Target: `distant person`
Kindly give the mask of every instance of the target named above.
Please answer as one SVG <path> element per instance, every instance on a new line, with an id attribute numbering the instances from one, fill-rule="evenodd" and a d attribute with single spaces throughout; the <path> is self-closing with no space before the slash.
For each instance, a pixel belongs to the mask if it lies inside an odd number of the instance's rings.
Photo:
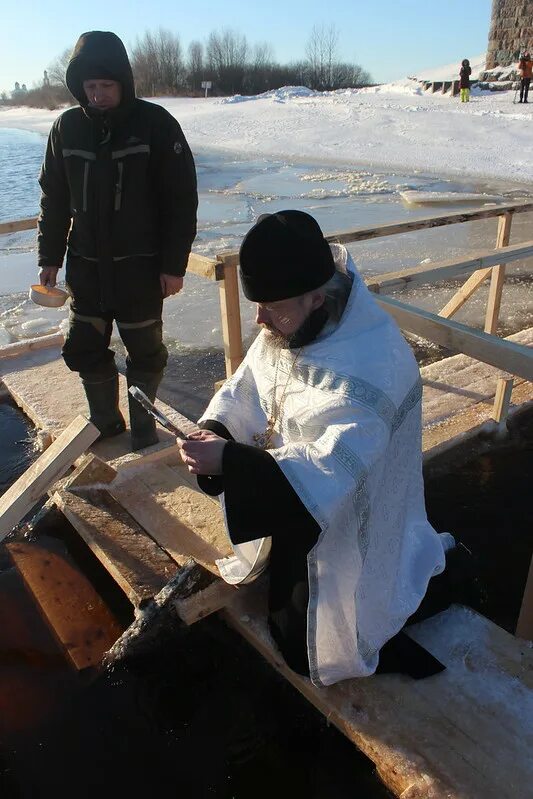
<path id="1" fill-rule="evenodd" d="M 529 52 L 525 52 L 521 57 L 518 64 L 518 70 L 520 77 L 520 96 L 519 103 L 528 103 L 528 96 L 530 84 L 533 73 L 533 62 L 531 59 Z"/>
<path id="2" fill-rule="evenodd" d="M 137 385 L 154 401 L 167 361 L 167 351 L 162 342 L 162 300 L 181 291 L 190 251 L 196 232 L 197 191 L 195 167 L 191 151 L 178 122 L 162 107 L 136 98 L 132 71 L 123 42 L 112 32 L 91 31 L 79 37 L 66 72 L 66 84 L 80 105 L 64 112 L 52 126 L 40 178 L 42 192 L 38 239 L 38 260 L 42 285 L 54 286 L 66 251 L 66 281 L 72 295 L 69 327 L 62 353 L 67 366 L 80 374 L 88 402 L 91 420 L 104 438 L 124 432 L 126 425 L 119 409 L 118 374 L 112 349 L 108 349 L 114 320 L 127 351 L 126 374 L 128 385 Z M 137 450 L 158 442 L 154 421 L 133 398 L 130 404 L 132 447 Z"/>
<path id="3" fill-rule="evenodd" d="M 464 59 L 461 64 L 460 73 L 460 96 L 461 102 L 469 102 L 471 82 L 470 83 L 471 69 L 469 59 Z"/>

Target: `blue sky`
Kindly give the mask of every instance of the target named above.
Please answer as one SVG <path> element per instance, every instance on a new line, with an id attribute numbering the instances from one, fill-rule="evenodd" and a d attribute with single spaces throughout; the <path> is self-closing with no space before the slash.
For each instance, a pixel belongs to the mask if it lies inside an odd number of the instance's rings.
<path id="1" fill-rule="evenodd" d="M 230 27 L 244 34 L 251 44 L 266 41 L 272 45 L 276 60 L 283 62 L 303 58 L 307 38 L 314 24 L 333 24 L 340 30 L 339 49 L 342 59 L 356 61 L 369 70 L 376 81 L 385 82 L 415 73 L 422 68 L 446 64 L 480 54 L 486 50 L 492 0 L 447 0 L 433 4 L 425 0 L 273 0 L 257 3 L 252 0 L 226 0 L 215 2 L 204 0 L 153 0 L 140 3 L 123 0 L 91 0 L 86 3 L 77 3 L 72 0 L 37 0 L 29 6 L 2 0 L 0 43 L 0 89 L 10 89 L 16 80 L 29 86 L 42 77 L 42 72 L 55 57 L 73 44 L 81 32 L 94 29 L 114 30 L 129 47 L 147 29 L 165 27 L 179 34 L 185 48 L 192 39 L 206 40 L 211 30 Z"/>

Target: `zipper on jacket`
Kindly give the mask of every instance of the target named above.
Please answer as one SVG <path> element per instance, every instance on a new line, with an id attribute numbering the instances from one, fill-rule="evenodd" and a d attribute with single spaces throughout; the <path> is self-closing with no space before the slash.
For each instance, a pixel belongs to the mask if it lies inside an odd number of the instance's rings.
<path id="1" fill-rule="evenodd" d="M 83 193 L 82 198 L 82 208 L 83 212 L 87 212 L 87 205 L 88 185 L 89 161 L 87 160 L 84 165 Z"/>
<path id="2" fill-rule="evenodd" d="M 123 162 L 118 162 L 117 166 L 118 170 L 118 175 L 115 190 L 115 199 L 114 210 L 116 211 L 120 210 L 121 206 L 122 187 L 123 179 Z"/>

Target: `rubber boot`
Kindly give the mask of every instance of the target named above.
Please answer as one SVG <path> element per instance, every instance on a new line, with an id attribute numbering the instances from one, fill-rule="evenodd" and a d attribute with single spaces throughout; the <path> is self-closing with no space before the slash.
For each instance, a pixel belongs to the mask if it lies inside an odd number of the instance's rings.
<path id="1" fill-rule="evenodd" d="M 156 430 L 156 424 L 154 419 L 128 392 L 132 449 L 136 451 L 153 445 L 159 442 Z M 155 401 L 157 390 L 163 373 L 127 373 L 128 390 L 133 384 L 142 390 L 151 401 Z"/>
<path id="2" fill-rule="evenodd" d="M 125 431 L 126 425 L 123 417 L 119 409 L 119 386 L 118 373 L 110 376 L 96 375 L 88 375 L 82 377 L 82 381 L 90 411 L 90 421 L 100 430 L 100 439 L 116 436 Z"/>

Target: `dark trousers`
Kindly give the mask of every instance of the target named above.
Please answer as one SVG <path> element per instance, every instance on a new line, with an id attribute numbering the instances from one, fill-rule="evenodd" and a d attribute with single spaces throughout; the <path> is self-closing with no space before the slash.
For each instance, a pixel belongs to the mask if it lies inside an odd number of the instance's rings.
<path id="1" fill-rule="evenodd" d="M 163 303 L 158 272 L 153 258 L 130 258 L 113 263 L 114 300 L 112 309 L 102 309 L 100 286 L 96 262 L 69 255 L 66 268 L 66 281 L 73 298 L 70 312 L 69 327 L 62 353 L 69 370 L 80 372 L 82 377 L 94 375 L 105 377 L 115 373 L 114 352 L 109 348 L 113 321 L 117 324 L 119 333 L 127 351 L 127 367 L 130 374 L 147 373 L 160 373 L 167 364 L 167 351 L 162 342 L 162 307 Z"/>
<path id="2" fill-rule="evenodd" d="M 528 102 L 528 95 L 531 79 L 532 78 L 522 78 L 520 82 L 520 101 Z"/>

